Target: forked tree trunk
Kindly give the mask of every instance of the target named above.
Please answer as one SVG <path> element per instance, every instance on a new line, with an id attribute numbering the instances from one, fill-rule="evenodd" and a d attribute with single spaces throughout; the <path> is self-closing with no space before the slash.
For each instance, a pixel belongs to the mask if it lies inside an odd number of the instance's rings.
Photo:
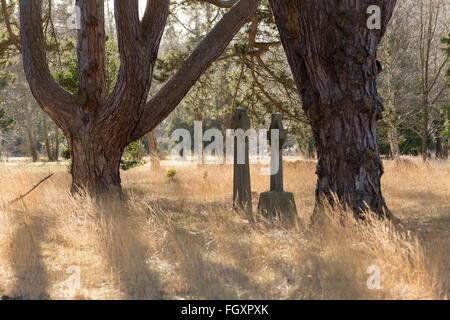
<path id="1" fill-rule="evenodd" d="M 382 217 L 386 215 L 391 216 L 381 192 L 380 179 L 384 169 L 378 151 L 376 121 L 380 119 L 383 108 L 376 89 L 376 78 L 378 71 L 376 56 L 377 46 L 385 30 L 396 2 L 395 0 L 357 0 L 270 0 L 271 5 L 280 34 L 282 42 L 303 102 L 303 108 L 309 118 L 314 134 L 318 158 L 316 198 L 316 215 L 321 212 L 321 204 L 325 201 L 333 204 L 336 196 L 344 207 L 353 211 L 356 216 L 362 215 L 365 210 L 369 209 Z M 369 16 L 366 12 L 370 5 L 378 5 L 381 9 L 381 30 L 368 30 L 367 23 Z"/>
<path id="2" fill-rule="evenodd" d="M 42 8 L 43 0 L 20 0 L 21 37 L 23 64 L 32 93 L 41 107 L 59 126 L 67 139 L 72 160 L 73 191 L 84 189 L 94 195 L 110 191 L 117 192 L 121 190 L 119 169 L 121 156 L 126 145 L 140 138 L 155 128 L 178 104 L 209 65 L 219 57 L 236 34 L 256 10 L 261 0 L 241 0 L 230 9 L 182 65 L 180 69 L 155 96 L 147 102 L 154 66 L 156 61 L 161 38 L 165 27 L 169 8 L 169 0 L 156 0 L 148 1 L 142 20 L 139 19 L 139 0 L 114 0 L 118 44 L 120 55 L 120 68 L 115 88 L 108 98 L 105 83 L 105 59 L 104 0 L 77 0 L 76 4 L 80 9 L 80 25 L 77 50 L 79 78 L 79 91 L 73 95 L 61 88 L 51 76 L 45 54 L 45 43 L 42 28 Z"/>
<path id="3" fill-rule="evenodd" d="M 122 137 L 122 142 L 118 142 L 119 139 L 101 135 L 96 129 L 92 130 L 85 130 L 71 134 L 68 138 L 70 147 L 69 148 L 71 156 L 72 192 L 77 192 L 81 189 L 86 191 L 93 195 L 107 193 L 121 193 L 120 162 L 125 145 L 123 144 L 126 137 Z"/>
<path id="4" fill-rule="evenodd" d="M 442 138 L 438 135 L 436 138 L 436 154 L 435 152 L 436 159 L 444 159 L 444 150 L 442 144 Z"/>

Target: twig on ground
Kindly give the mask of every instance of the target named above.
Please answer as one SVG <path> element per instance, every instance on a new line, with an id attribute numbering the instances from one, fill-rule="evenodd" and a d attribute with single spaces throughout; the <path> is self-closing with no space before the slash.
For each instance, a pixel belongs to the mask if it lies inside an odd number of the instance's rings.
<path id="1" fill-rule="evenodd" d="M 51 173 L 51 174 L 44 178 L 35 185 L 29 191 L 15 199 L 9 202 L 8 205 L 14 204 L 15 203 L 21 200 L 27 196 L 37 188 L 44 182 L 49 179 L 55 174 L 53 173 Z"/>

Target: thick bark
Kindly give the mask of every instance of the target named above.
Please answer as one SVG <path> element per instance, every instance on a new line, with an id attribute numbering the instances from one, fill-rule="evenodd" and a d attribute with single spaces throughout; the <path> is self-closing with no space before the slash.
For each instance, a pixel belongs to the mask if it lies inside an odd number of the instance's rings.
<path id="1" fill-rule="evenodd" d="M 92 194 L 117 193 L 121 193 L 120 176 L 119 170 L 121 157 L 123 150 L 123 144 L 118 141 L 111 141 L 111 139 L 100 137 L 94 131 L 88 132 L 75 132 L 71 135 L 70 146 L 72 164 L 71 171 L 73 179 L 72 188 L 72 192 L 77 192 L 82 189 Z"/>
<path id="2" fill-rule="evenodd" d="M 77 49 L 80 83 L 79 91 L 72 95 L 59 86 L 51 76 L 45 55 L 45 44 L 42 29 L 42 0 L 20 0 L 22 54 L 24 69 L 33 94 L 43 110 L 50 115 L 62 130 L 67 139 L 72 160 L 72 190 L 84 189 L 93 194 L 121 190 L 119 168 L 122 152 L 127 145 L 154 129 L 178 104 L 198 78 L 215 59 L 220 56 L 230 41 L 255 11 L 261 0 L 242 0 L 233 7 L 206 38 L 200 44 L 175 75 L 153 99 L 146 103 L 161 39 L 168 15 L 169 0 L 149 0 L 141 22 L 139 19 L 138 0 L 114 0 L 119 50 L 121 63 L 117 81 L 114 89 L 110 96 L 106 97 L 104 73 L 105 36 L 104 1 L 98 0 L 76 0 L 81 10 L 81 28 L 78 33 L 78 45 Z"/>
<path id="3" fill-rule="evenodd" d="M 316 199 L 316 212 L 320 212 L 321 204 L 325 201 L 333 203 L 335 194 L 342 205 L 359 216 L 368 208 L 380 216 L 390 215 L 381 192 L 380 181 L 383 170 L 377 143 L 376 121 L 380 119 L 383 108 L 376 89 L 376 78 L 378 71 L 376 60 L 377 45 L 384 33 L 396 2 L 395 0 L 380 0 L 362 1 L 343 0 L 338 2 L 333 0 L 270 0 L 271 5 L 280 34 L 282 42 L 303 102 L 303 108 L 309 119 L 314 133 L 318 157 Z M 368 30 L 366 9 L 371 5 L 378 5 L 381 9 L 381 30 Z"/>

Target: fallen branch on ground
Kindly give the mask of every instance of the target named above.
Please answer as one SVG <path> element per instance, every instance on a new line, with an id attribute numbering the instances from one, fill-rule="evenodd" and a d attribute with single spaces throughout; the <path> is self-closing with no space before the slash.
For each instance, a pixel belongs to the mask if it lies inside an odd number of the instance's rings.
<path id="1" fill-rule="evenodd" d="M 21 200 L 27 196 L 37 188 L 44 182 L 49 179 L 55 174 L 53 173 L 52 173 L 40 181 L 35 185 L 29 191 L 17 198 L 9 202 L 8 205 L 14 204 L 15 203 Z"/>

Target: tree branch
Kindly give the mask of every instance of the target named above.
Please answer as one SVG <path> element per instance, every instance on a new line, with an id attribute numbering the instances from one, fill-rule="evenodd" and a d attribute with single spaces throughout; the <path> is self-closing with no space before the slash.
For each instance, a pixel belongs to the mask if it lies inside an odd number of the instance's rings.
<path id="1" fill-rule="evenodd" d="M 55 174 L 53 173 L 51 173 L 51 174 L 41 180 L 29 190 L 29 191 L 15 199 L 9 202 L 8 205 L 14 204 L 15 203 L 23 199 L 32 192 L 44 182 L 49 179 Z"/>
<path id="2" fill-rule="evenodd" d="M 147 5 L 142 22 L 139 21 L 138 0 L 115 0 L 115 14 L 121 63 L 117 81 L 114 90 L 108 99 L 99 119 L 105 130 L 124 130 L 132 135 L 136 127 L 128 125 L 132 123 L 137 124 L 143 113 L 151 84 L 154 66 L 156 61 L 160 43 L 165 27 L 169 10 L 169 0 L 148 0 Z M 124 115 L 128 119 L 123 119 Z"/>
<path id="3" fill-rule="evenodd" d="M 14 45 L 14 41 L 12 39 L 8 39 L 0 43 L 0 56 L 2 56 L 3 55 L 5 51 L 9 49 L 9 47 Z"/>
<path id="4" fill-rule="evenodd" d="M 21 51 L 21 47 L 18 40 L 16 36 L 13 32 L 11 26 L 9 18 L 7 4 L 6 5 L 6 0 L 1 0 L 2 13 L 3 13 L 5 21 L 5 23 L 9 37 L 13 42 L 13 43 L 17 48 L 20 52 Z"/>
<path id="5" fill-rule="evenodd" d="M 156 127 L 160 121 L 169 115 L 181 101 L 202 74 L 223 52 L 229 43 L 254 13 L 259 5 L 261 0 L 242 0 L 227 12 L 221 20 L 200 43 L 175 74 L 146 105 L 144 112 L 130 142 L 141 137 Z"/>
<path id="6" fill-rule="evenodd" d="M 85 101 L 82 101 L 79 106 L 83 108 L 86 113 L 96 109 L 104 103 L 106 99 L 105 68 L 105 50 L 104 9 L 104 0 L 77 0 L 76 5 L 80 8 L 81 14 L 81 18 L 80 28 L 78 31 L 78 44 L 77 49 L 79 76 L 79 92 L 85 96 Z"/>
<path id="7" fill-rule="evenodd" d="M 22 54 L 24 70 L 32 92 L 35 98 L 43 110 L 50 115 L 53 120 L 58 124 L 63 131 L 67 131 L 67 126 L 68 120 L 72 117 L 74 110 L 73 106 L 74 98 L 71 94 L 58 85 L 51 75 L 47 62 L 46 55 L 44 37 L 42 30 L 42 0 L 20 0 L 20 14 L 21 26 L 20 30 L 22 49 Z"/>
<path id="8" fill-rule="evenodd" d="M 197 0 L 197 1 L 211 4 L 221 8 L 232 8 L 235 4 L 239 2 L 239 0 Z"/>

